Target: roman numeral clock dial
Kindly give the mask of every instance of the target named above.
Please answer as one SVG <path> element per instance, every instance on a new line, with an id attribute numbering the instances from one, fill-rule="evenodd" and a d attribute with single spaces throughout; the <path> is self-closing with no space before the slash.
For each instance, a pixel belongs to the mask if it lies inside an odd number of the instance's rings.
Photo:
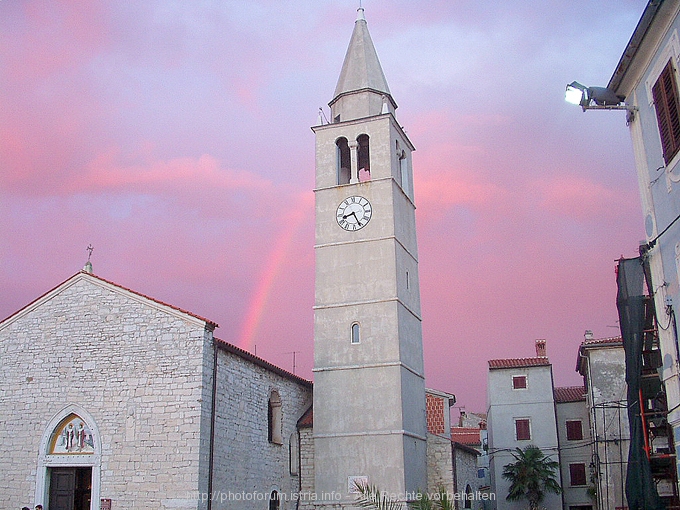
<path id="1" fill-rule="evenodd" d="M 361 229 L 370 221 L 372 214 L 372 207 L 370 203 L 366 198 L 359 196 L 350 196 L 343 200 L 337 208 L 336 219 L 340 227 L 348 231 L 355 231 Z"/>

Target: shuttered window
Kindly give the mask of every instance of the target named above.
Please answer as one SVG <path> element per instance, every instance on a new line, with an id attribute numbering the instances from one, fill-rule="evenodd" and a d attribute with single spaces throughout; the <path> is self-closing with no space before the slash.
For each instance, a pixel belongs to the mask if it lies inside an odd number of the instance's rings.
<path id="1" fill-rule="evenodd" d="M 566 420 L 566 426 L 567 440 L 582 440 L 583 438 L 582 422 L 579 420 Z"/>
<path id="2" fill-rule="evenodd" d="M 520 441 L 523 440 L 531 440 L 530 425 L 530 419 L 515 419 L 516 436 L 516 440 Z"/>
<path id="3" fill-rule="evenodd" d="M 585 464 L 580 463 L 576 464 L 569 464 L 570 476 L 570 486 L 583 486 L 587 484 L 586 473 L 586 468 Z"/>
<path id="4" fill-rule="evenodd" d="M 670 60 L 654 85 L 652 91 L 660 134 L 663 152 L 664 160 L 667 165 L 680 150 L 680 102 L 673 63 Z"/>

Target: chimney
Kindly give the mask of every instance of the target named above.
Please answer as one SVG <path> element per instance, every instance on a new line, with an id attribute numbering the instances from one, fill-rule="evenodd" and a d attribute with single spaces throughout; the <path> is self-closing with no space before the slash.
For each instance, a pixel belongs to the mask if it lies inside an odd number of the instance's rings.
<path id="1" fill-rule="evenodd" d="M 593 340 L 594 336 L 592 330 L 586 330 L 584 334 L 584 337 L 585 341 Z"/>
<path id="2" fill-rule="evenodd" d="M 535 343 L 536 347 L 536 356 L 539 357 L 547 357 L 546 350 L 546 340 L 544 339 L 537 339 Z"/>

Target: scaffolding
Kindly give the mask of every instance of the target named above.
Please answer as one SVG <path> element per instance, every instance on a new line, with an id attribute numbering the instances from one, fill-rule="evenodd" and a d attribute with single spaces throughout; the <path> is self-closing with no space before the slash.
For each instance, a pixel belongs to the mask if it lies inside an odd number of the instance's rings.
<path id="1" fill-rule="evenodd" d="M 617 304 L 626 359 L 626 373 L 628 414 L 630 430 L 630 444 L 626 482 L 626 496 L 630 509 L 680 509 L 680 501 L 678 497 L 676 460 L 672 430 L 667 421 L 668 410 L 665 391 L 661 378 L 662 358 L 659 341 L 657 315 L 654 304 L 651 278 L 645 259 L 639 257 L 634 259 L 620 259 L 617 268 L 617 281 L 618 287 Z"/>
<path id="2" fill-rule="evenodd" d="M 662 367 L 662 357 L 660 349 L 656 313 L 653 298 L 648 294 L 644 300 L 644 315 L 642 361 L 642 371 L 638 402 L 643 431 L 643 448 L 650 465 L 653 479 L 656 485 L 658 494 L 664 502 L 667 509 L 680 509 L 680 500 L 678 493 L 676 458 L 674 451 L 673 431 L 667 420 L 668 411 L 665 390 L 658 370 Z"/>

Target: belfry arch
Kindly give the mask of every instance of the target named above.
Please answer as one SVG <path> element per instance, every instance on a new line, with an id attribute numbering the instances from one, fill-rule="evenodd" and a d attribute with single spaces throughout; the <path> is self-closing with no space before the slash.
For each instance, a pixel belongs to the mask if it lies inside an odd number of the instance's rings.
<path id="1" fill-rule="evenodd" d="M 36 477 L 35 502 L 53 510 L 55 498 L 59 498 L 67 506 L 60 506 L 56 508 L 68 508 L 68 502 L 80 498 L 89 498 L 91 510 L 97 510 L 100 505 L 101 440 L 98 428 L 94 419 L 86 410 L 77 405 L 69 405 L 54 415 L 45 427 L 40 441 Z"/>

